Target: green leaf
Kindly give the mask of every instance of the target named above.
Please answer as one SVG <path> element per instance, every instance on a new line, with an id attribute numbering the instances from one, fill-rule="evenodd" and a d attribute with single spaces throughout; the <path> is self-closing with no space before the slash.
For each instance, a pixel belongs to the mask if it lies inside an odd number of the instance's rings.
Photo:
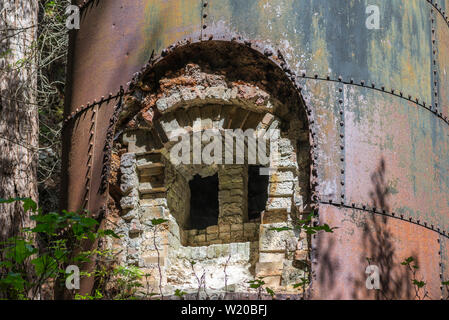
<path id="1" fill-rule="evenodd" d="M 108 236 L 118 239 L 120 239 L 120 236 L 115 233 L 114 231 L 110 230 L 98 230 L 98 234 L 102 236 Z"/>
<path id="2" fill-rule="evenodd" d="M 180 290 L 181 289 L 176 289 L 175 294 L 175 296 L 181 297 L 181 298 L 186 294 L 188 293 Z"/>
<path id="3" fill-rule="evenodd" d="M 287 227 L 283 227 L 277 228 L 273 227 L 268 230 L 273 231 L 280 232 L 292 230 L 294 229 Z"/>
<path id="4" fill-rule="evenodd" d="M 9 272 L 3 279 L 0 279 L 0 286 L 6 287 L 10 287 L 18 291 L 24 291 L 25 285 L 28 283 L 23 279 L 21 274 L 13 272 Z"/>
<path id="5" fill-rule="evenodd" d="M 159 225 L 164 223 L 168 221 L 167 219 L 152 219 L 151 222 L 153 226 Z"/>
<path id="6" fill-rule="evenodd" d="M 269 295 L 270 293 L 270 295 L 273 299 L 275 295 L 275 292 L 271 289 L 267 287 L 266 286 L 266 290 Z"/>
<path id="7" fill-rule="evenodd" d="M 36 274 L 41 277 L 41 276 L 47 278 L 55 277 L 58 273 L 59 271 L 59 267 L 56 259 L 47 254 L 45 254 L 31 261 L 31 263 L 35 266 Z"/>
<path id="8" fill-rule="evenodd" d="M 413 280 L 413 284 L 417 286 L 419 288 L 421 288 L 425 286 L 427 284 L 423 281 L 419 281 L 415 279 Z"/>
<path id="9" fill-rule="evenodd" d="M 31 244 L 31 243 L 23 239 L 17 238 L 15 238 L 14 241 L 13 245 L 5 250 L 5 257 L 14 261 L 19 264 L 23 263 L 27 258 L 36 253 L 37 253 L 37 249 L 34 248 Z"/>

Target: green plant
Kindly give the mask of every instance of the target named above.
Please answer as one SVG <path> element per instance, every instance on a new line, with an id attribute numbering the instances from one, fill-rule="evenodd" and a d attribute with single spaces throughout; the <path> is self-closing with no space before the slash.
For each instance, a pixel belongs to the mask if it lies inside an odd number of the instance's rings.
<path id="1" fill-rule="evenodd" d="M 417 277 L 417 272 L 419 269 L 419 267 L 413 257 L 407 257 L 402 263 L 401 261 L 401 265 L 406 266 L 408 269 L 412 274 L 412 283 L 414 287 L 415 293 L 415 297 L 419 300 L 425 300 L 423 299 L 428 298 L 430 299 L 428 292 L 426 288 L 427 283 L 422 279 L 423 280 L 418 280 Z M 422 295 L 421 291 L 423 291 Z"/>
<path id="2" fill-rule="evenodd" d="M 10 238 L 0 244 L 0 255 L 2 259 L 0 263 L 1 274 L 0 279 L 0 290 L 5 293 L 7 298 L 14 299 L 36 299 L 42 296 L 42 286 L 59 281 L 64 282 L 67 276 L 64 268 L 68 265 L 78 265 L 85 262 L 89 262 L 102 252 L 98 250 L 83 251 L 81 244 L 84 240 L 94 240 L 106 237 L 119 237 L 111 230 L 103 230 L 98 228 L 98 222 L 94 219 L 87 217 L 85 213 L 77 213 L 65 211 L 58 213 L 42 213 L 33 200 L 26 198 L 19 198 L 15 199 L 0 199 L 0 204 L 18 201 L 22 202 L 24 211 L 31 213 L 30 217 L 36 224 L 34 228 L 26 228 L 22 230 L 21 235 Z M 43 243 L 39 248 L 35 244 L 36 239 Z"/>
<path id="3" fill-rule="evenodd" d="M 306 219 L 297 221 L 294 227 L 284 227 L 276 228 L 274 227 L 269 229 L 279 232 L 292 230 L 296 230 L 300 231 L 304 230 L 306 234 L 311 235 L 315 234 L 321 231 L 323 231 L 329 233 L 333 233 L 333 231 L 338 228 L 337 227 L 331 228 L 328 224 L 318 225 L 313 225 L 312 219 L 315 217 L 315 213 L 313 211 L 312 213 L 308 215 Z"/>
<path id="4" fill-rule="evenodd" d="M 266 283 L 262 279 L 265 277 L 260 277 L 257 279 L 246 282 L 250 284 L 250 288 L 256 289 L 258 294 L 258 297 L 259 301 L 262 297 L 262 294 L 264 287 Z M 267 287 L 265 287 L 265 291 L 274 299 L 275 295 L 275 293 L 271 288 Z"/>

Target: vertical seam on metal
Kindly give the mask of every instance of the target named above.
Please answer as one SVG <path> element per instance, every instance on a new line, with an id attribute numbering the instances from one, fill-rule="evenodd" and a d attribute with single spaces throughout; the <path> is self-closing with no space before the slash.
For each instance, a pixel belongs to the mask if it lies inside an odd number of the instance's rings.
<path id="1" fill-rule="evenodd" d="M 439 266 L 440 270 L 439 274 L 440 284 L 439 282 L 441 293 L 441 300 L 445 299 L 444 298 L 444 288 L 442 282 L 443 282 L 444 270 L 443 262 L 442 251 L 443 247 L 442 246 L 442 242 L 444 239 L 443 240 L 440 234 L 438 237 L 439 249 L 439 253 L 438 251 L 439 257 Z"/>
<path id="2" fill-rule="evenodd" d="M 93 115 L 92 113 L 90 132 L 89 145 L 89 151 L 88 155 L 89 159 L 88 168 L 89 172 L 88 177 L 88 194 L 86 199 L 85 208 L 85 209 L 89 210 L 89 207 L 92 190 L 92 184 L 94 168 L 95 149 L 96 145 L 96 126 L 98 114 L 98 106 L 96 105 L 92 110 Z"/>
<path id="3" fill-rule="evenodd" d="M 431 86 L 432 88 L 432 97 L 434 108 L 435 113 L 439 115 L 439 75 L 437 63 L 438 59 L 437 33 L 436 24 L 436 19 L 437 17 L 433 8 L 430 9 L 431 31 L 431 45 L 432 57 L 431 62 L 432 68 L 431 72 L 432 82 Z"/>
<path id="4" fill-rule="evenodd" d="M 339 109 L 338 111 L 340 116 L 340 145 L 339 147 L 341 151 L 340 158 L 340 173 L 341 195 L 336 195 L 341 197 L 341 201 L 340 203 L 344 204 L 346 203 L 345 199 L 347 198 L 345 186 L 346 186 L 346 159 L 345 155 L 346 151 L 346 147 L 345 142 L 346 142 L 345 127 L 346 127 L 345 120 L 345 88 L 344 84 L 340 84 L 338 89 L 339 93 L 339 99 L 338 103 Z"/>
<path id="5" fill-rule="evenodd" d="M 209 1 L 207 0 L 201 0 L 201 17 L 200 36 L 200 41 L 203 41 L 203 38 L 207 36 L 204 34 L 203 36 L 203 30 L 204 30 L 208 27 L 206 22 L 207 14 L 207 10 L 209 3 Z"/>

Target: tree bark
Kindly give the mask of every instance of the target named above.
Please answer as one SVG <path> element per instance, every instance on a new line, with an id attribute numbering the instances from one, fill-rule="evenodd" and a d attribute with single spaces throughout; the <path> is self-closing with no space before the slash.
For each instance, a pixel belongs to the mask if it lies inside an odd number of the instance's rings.
<path id="1" fill-rule="evenodd" d="M 37 78 L 35 55 L 37 36 L 38 12 L 38 0 L 0 0 L 0 7 L 0 198 L 5 199 L 23 197 L 31 198 L 37 202 L 37 178 L 36 174 L 38 159 L 38 110 L 35 101 Z M 21 202 L 0 205 L 0 241 L 18 234 L 20 229 L 31 225 L 29 215 L 23 211 Z"/>

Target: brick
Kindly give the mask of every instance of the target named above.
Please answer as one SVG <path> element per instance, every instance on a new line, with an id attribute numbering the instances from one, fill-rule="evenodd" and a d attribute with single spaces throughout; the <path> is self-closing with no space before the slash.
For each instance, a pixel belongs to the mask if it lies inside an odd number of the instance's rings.
<path id="1" fill-rule="evenodd" d="M 204 234 L 199 234 L 201 235 L 196 235 L 194 238 L 195 243 L 201 243 L 206 242 L 206 235 Z"/>
<path id="2" fill-rule="evenodd" d="M 231 226 L 231 232 L 234 231 L 239 231 L 243 230 L 243 224 L 234 224 L 232 225 Z"/>
<path id="3" fill-rule="evenodd" d="M 231 226 L 228 224 L 223 224 L 219 225 L 219 232 L 222 233 L 229 233 L 231 229 Z"/>
<path id="4" fill-rule="evenodd" d="M 218 233 L 211 233 L 213 234 L 208 233 L 206 237 L 207 241 L 209 242 L 209 241 L 218 239 Z"/>
<path id="5" fill-rule="evenodd" d="M 268 287 L 270 288 L 276 293 L 277 290 L 275 290 L 281 286 L 281 276 L 266 276 L 268 277 L 264 277 L 263 280 L 265 283 L 264 287 Z"/>
<path id="6" fill-rule="evenodd" d="M 212 226 L 207 227 L 206 232 L 208 233 L 206 234 L 211 234 L 218 233 L 218 226 L 216 225 Z"/>
<path id="7" fill-rule="evenodd" d="M 194 229 L 190 230 L 187 231 L 187 232 L 189 236 L 194 236 L 198 234 L 198 230 Z"/>
<path id="8" fill-rule="evenodd" d="M 156 256 L 151 256 L 147 257 L 144 257 L 143 259 L 145 263 L 145 266 L 150 266 L 156 264 L 158 264 L 158 257 Z M 164 266 L 165 262 L 165 258 L 164 257 L 160 257 L 159 260 L 159 264 L 162 266 Z"/>
<path id="9" fill-rule="evenodd" d="M 272 262 L 283 261 L 285 258 L 285 253 L 268 253 L 263 252 L 259 253 L 259 262 L 263 263 L 266 262 Z"/>
<path id="10" fill-rule="evenodd" d="M 279 223 L 286 222 L 288 217 L 288 216 L 287 212 L 277 211 L 263 211 L 261 215 L 261 224 L 266 224 Z"/>
<path id="11" fill-rule="evenodd" d="M 243 241 L 244 239 L 244 237 L 243 230 L 238 230 L 240 231 L 231 231 L 231 237 L 232 241 Z"/>
<path id="12" fill-rule="evenodd" d="M 274 276 L 280 276 L 282 275 L 283 265 L 283 261 L 281 260 L 282 261 L 270 262 L 260 262 L 256 263 L 256 267 L 255 271 L 257 276 L 259 277 Z"/>
<path id="13" fill-rule="evenodd" d="M 245 233 L 250 232 L 255 233 L 255 232 L 257 229 L 257 224 L 255 223 L 244 223 L 244 224 L 243 228 Z"/>
<path id="14" fill-rule="evenodd" d="M 231 240 L 231 236 L 230 232 L 226 233 L 221 233 L 219 234 L 219 238 L 224 241 L 229 241 Z"/>

